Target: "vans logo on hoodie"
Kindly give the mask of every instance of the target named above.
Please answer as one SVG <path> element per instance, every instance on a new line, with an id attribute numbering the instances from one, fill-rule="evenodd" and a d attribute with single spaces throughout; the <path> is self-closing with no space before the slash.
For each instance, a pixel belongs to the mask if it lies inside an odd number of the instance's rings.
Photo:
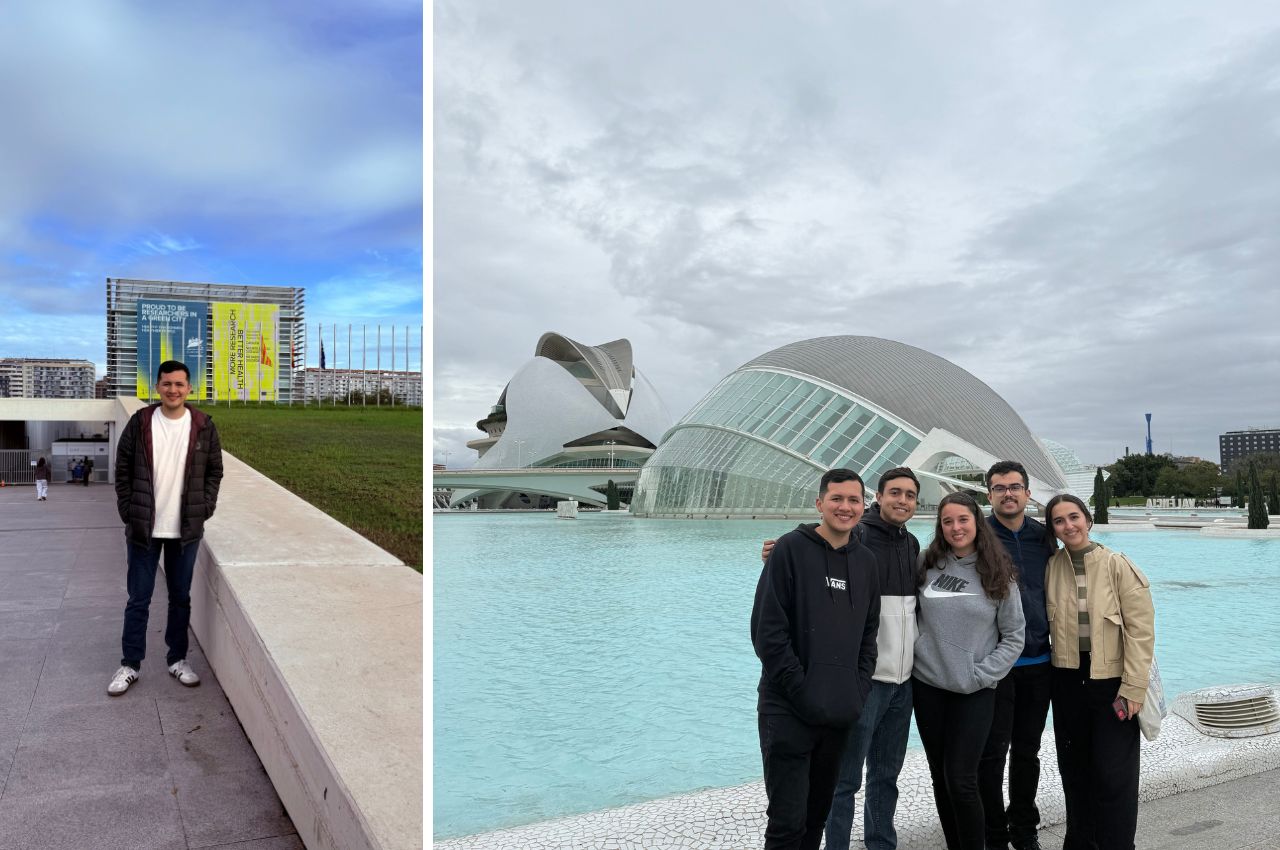
<path id="1" fill-rule="evenodd" d="M 943 574 L 938 576 L 923 592 L 924 596 L 931 598 L 942 598 L 966 595 L 971 595 L 964 592 L 970 581 L 954 575 Z"/>
<path id="2" fill-rule="evenodd" d="M 842 591 L 846 591 L 846 582 L 845 580 L 833 578 L 828 576 L 826 580 L 829 588 Z"/>

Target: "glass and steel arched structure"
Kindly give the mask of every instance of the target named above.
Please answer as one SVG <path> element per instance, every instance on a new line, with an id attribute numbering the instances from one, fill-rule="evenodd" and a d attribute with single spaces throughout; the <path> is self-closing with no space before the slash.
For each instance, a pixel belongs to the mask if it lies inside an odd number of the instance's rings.
<path id="1" fill-rule="evenodd" d="M 1025 465 L 1038 492 L 1058 492 L 1066 486 L 1061 471 L 1011 407 L 985 383 L 943 358 L 903 343 L 871 337 L 835 336 L 793 343 L 749 361 L 724 379 L 667 433 L 641 473 L 631 511 L 640 516 L 731 516 L 811 513 L 819 477 L 825 469 L 844 466 L 860 472 L 871 490 L 884 470 L 908 464 L 922 477 L 922 502 L 928 504 L 949 490 L 973 484 L 948 477 L 946 467 L 966 467 L 948 460 L 961 457 L 970 467 L 984 469 L 999 459 L 1017 459 Z"/>

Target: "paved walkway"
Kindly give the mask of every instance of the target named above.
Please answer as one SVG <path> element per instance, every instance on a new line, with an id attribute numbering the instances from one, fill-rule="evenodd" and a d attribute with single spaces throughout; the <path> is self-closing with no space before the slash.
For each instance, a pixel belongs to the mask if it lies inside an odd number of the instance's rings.
<path id="1" fill-rule="evenodd" d="M 167 600 L 162 577 L 158 576 L 141 679 L 122 697 L 108 697 L 105 687 L 119 663 L 123 607 L 126 600 L 123 534 L 110 486 L 55 484 L 46 502 L 37 502 L 33 486 L 0 488 L 0 850 L 76 850 L 221 848 L 239 850 L 303 850 L 296 831 L 193 635 L 189 660 L 202 679 L 201 687 L 187 689 L 166 674 L 164 636 Z"/>

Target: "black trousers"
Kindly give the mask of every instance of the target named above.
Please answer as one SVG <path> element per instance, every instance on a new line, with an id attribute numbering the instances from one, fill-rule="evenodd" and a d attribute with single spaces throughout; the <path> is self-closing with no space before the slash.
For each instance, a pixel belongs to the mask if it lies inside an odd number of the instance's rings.
<path id="1" fill-rule="evenodd" d="M 978 789 L 978 765 L 991 726 L 995 700 L 995 689 L 985 688 L 973 694 L 960 694 L 933 687 L 915 678 L 913 682 L 914 709 L 917 727 L 928 761 L 936 805 L 948 850 L 983 850 L 985 826 L 982 801 Z"/>
<path id="2" fill-rule="evenodd" d="M 1064 850 L 1133 850 L 1136 834 L 1140 761 L 1140 730 L 1136 719 L 1120 721 L 1111 709 L 1121 683 L 1119 678 L 1096 680 L 1088 678 L 1089 662 L 1088 653 L 1082 653 L 1081 667 L 1077 669 L 1054 668 L 1052 672 L 1052 697 L 1055 739 L 1067 810 L 1067 829 Z"/>
<path id="3" fill-rule="evenodd" d="M 996 689 L 993 721 L 979 765 L 979 789 L 984 809 L 987 844 L 1002 846 L 1011 841 L 1016 845 L 1034 838 L 1040 821 L 1036 800 L 1040 770 L 1039 752 L 1051 699 L 1052 681 L 1051 664 L 1045 663 L 1014 667 Z M 1007 811 L 1004 802 L 1003 781 L 1008 756 L 1009 800 Z"/>
<path id="4" fill-rule="evenodd" d="M 761 714 L 759 718 L 759 730 L 768 805 L 764 848 L 768 850 L 818 850 L 831 805 L 842 754 L 848 734 L 848 727 L 833 728 L 812 726 L 791 715 L 781 714 Z"/>

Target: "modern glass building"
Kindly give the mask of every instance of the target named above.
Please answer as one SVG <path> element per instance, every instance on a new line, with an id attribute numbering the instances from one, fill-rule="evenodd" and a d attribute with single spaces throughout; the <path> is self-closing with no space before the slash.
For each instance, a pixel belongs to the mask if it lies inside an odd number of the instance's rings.
<path id="1" fill-rule="evenodd" d="M 303 366 L 306 354 L 304 289 L 297 287 L 259 286 L 106 278 L 107 395 L 154 398 L 154 367 L 168 358 L 184 361 L 192 370 L 193 401 L 247 400 L 304 403 Z"/>
<path id="2" fill-rule="evenodd" d="M 957 469 L 985 469 L 1001 458 L 1018 460 L 1027 468 L 1037 502 L 1068 489 L 1062 471 L 1008 403 L 983 382 L 949 361 L 913 346 L 874 337 L 834 336 L 791 343 L 748 362 L 723 379 L 666 434 L 642 471 L 631 508 L 634 515 L 686 517 L 812 515 L 819 477 L 830 467 L 849 467 L 863 475 L 870 493 L 883 470 L 908 464 L 922 480 L 921 505 L 936 504 L 943 494 L 961 488 L 986 489 L 950 474 Z"/>

